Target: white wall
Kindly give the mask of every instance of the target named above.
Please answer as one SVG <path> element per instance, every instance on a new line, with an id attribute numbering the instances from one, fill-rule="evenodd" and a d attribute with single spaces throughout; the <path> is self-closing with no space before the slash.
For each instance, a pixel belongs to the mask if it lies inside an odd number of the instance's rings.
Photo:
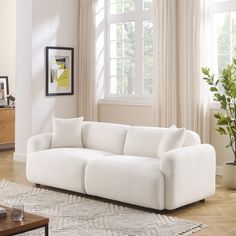
<path id="1" fill-rule="evenodd" d="M 15 139 L 15 150 L 14 159 L 20 160 L 25 159 L 26 148 L 26 144 L 27 138 L 31 135 L 32 131 L 32 124 L 31 115 L 32 111 L 31 98 L 31 89 L 32 67 L 32 46 L 31 48 L 32 40 L 32 0 L 22 0 L 20 1 L 16 1 L 16 52 L 16 106 Z"/>
<path id="2" fill-rule="evenodd" d="M 0 3 L 0 27 L 1 31 L 0 42 L 0 75 L 7 76 L 8 76 L 9 84 L 9 92 L 12 94 L 16 93 L 15 92 L 15 49 L 16 21 L 16 0 L 1 0 Z"/>
<path id="3" fill-rule="evenodd" d="M 51 118 L 55 116 L 63 118 L 76 117 L 78 114 L 78 50 L 79 24 L 79 0 L 33 0 L 32 25 L 32 104 L 32 134 L 37 134 L 43 132 L 51 131 Z M 46 85 L 45 81 L 45 46 L 53 46 L 74 47 L 74 76 L 75 88 L 73 96 L 61 96 L 45 97 L 45 90 Z"/>
<path id="4" fill-rule="evenodd" d="M 106 122 L 125 124 L 132 125 L 136 125 L 151 126 L 153 125 L 152 112 L 152 106 L 144 105 L 143 106 L 137 105 L 121 105 L 115 104 L 117 105 L 107 104 L 100 104 L 99 107 L 99 121 Z"/>
<path id="5" fill-rule="evenodd" d="M 79 0 L 33 0 L 21 0 L 17 2 L 16 10 L 17 30 L 16 38 L 17 40 L 17 66 L 16 89 L 17 98 L 16 111 L 16 148 L 14 158 L 16 160 L 25 160 L 26 155 L 26 145 L 28 137 L 35 134 L 51 131 L 51 119 L 53 116 L 65 118 L 74 117 L 78 115 L 78 49 L 79 23 Z M 45 94 L 46 81 L 45 74 L 45 46 L 61 46 L 74 48 L 74 96 L 60 96 L 46 97 Z"/>

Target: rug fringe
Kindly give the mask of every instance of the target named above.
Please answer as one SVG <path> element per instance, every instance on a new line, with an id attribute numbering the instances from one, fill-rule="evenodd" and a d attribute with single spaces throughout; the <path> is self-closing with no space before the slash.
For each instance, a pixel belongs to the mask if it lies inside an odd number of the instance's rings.
<path id="1" fill-rule="evenodd" d="M 201 224 L 197 224 L 199 225 L 196 225 L 184 231 L 179 233 L 178 235 L 185 236 L 190 235 L 199 231 L 202 229 L 207 228 L 207 225 Z"/>

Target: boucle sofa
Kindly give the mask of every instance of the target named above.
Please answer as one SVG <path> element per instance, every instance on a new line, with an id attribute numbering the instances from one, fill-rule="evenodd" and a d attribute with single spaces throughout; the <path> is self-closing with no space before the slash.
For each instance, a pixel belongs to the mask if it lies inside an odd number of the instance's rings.
<path id="1" fill-rule="evenodd" d="M 163 138 L 169 129 L 164 128 L 133 126 L 95 122 L 83 122 L 81 134 L 83 148 L 71 147 L 51 148 L 53 133 L 47 133 L 31 137 L 28 141 L 27 150 L 27 178 L 31 182 L 100 197 L 159 210 L 167 209 L 170 210 L 198 201 L 202 200 L 214 194 L 215 190 L 215 150 L 210 144 L 201 144 L 198 134 L 192 131 L 186 130 L 183 145 L 179 148 L 170 150 L 159 155 L 158 150 L 160 144 Z"/>

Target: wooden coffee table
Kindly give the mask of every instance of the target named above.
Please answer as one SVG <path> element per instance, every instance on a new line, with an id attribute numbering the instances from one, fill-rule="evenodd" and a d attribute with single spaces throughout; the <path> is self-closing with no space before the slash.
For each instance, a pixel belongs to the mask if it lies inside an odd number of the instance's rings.
<path id="1" fill-rule="evenodd" d="M 49 235 L 48 230 L 49 219 L 48 218 L 24 212 L 24 220 L 21 222 L 12 222 L 10 219 L 10 208 L 4 206 L 0 206 L 5 208 L 7 212 L 7 217 L 3 218 L 0 218 L 0 236 L 6 236 L 15 235 L 33 230 L 44 227 L 45 229 L 45 236 L 47 236 Z"/>

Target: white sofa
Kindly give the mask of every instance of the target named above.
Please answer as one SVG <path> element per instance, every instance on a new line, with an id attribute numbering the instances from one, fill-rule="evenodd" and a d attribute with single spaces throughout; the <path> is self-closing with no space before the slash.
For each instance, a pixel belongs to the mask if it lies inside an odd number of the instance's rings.
<path id="1" fill-rule="evenodd" d="M 200 138 L 195 132 L 187 130 L 186 131 L 183 147 L 171 150 L 157 158 L 157 151 L 163 135 L 167 132 L 168 128 L 143 127 L 94 122 L 84 122 L 82 128 L 82 138 L 83 148 L 73 148 L 69 147 L 59 148 L 51 148 L 52 133 L 47 133 L 31 137 L 28 141 L 27 148 L 27 177 L 30 182 L 101 197 L 159 210 L 167 209 L 170 210 L 204 199 L 214 194 L 215 190 L 215 150 L 210 144 L 200 144 Z"/>

